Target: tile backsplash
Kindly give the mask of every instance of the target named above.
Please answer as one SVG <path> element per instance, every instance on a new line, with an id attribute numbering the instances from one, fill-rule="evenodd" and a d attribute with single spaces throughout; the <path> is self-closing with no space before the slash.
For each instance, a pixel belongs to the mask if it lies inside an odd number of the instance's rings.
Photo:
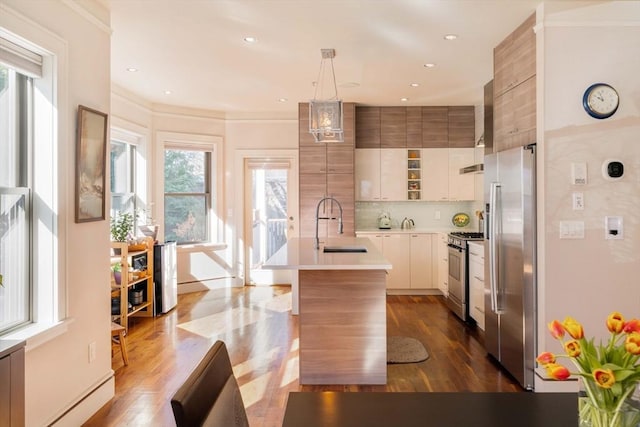
<path id="1" fill-rule="evenodd" d="M 472 231 L 479 231 L 478 219 L 474 212 L 483 209 L 482 202 L 478 201 L 452 202 L 356 202 L 355 209 L 356 230 L 377 229 L 377 219 L 383 211 L 390 214 L 392 221 L 392 228 L 400 228 L 401 221 L 406 217 L 414 220 L 416 229 L 435 229 L 450 230 L 455 228 L 452 222 L 452 218 L 456 213 L 463 212 L 469 215 L 470 221 L 468 226 L 459 230 Z"/>

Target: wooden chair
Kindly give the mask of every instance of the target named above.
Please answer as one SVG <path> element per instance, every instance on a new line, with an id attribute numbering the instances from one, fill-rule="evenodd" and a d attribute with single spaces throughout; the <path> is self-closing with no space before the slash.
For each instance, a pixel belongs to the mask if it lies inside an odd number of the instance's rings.
<path id="1" fill-rule="evenodd" d="M 120 347 L 121 352 L 123 360 L 125 366 L 128 365 L 128 357 L 126 345 L 125 335 L 126 331 L 124 327 L 112 321 L 111 326 L 111 334 L 113 338 L 117 338 L 117 343 Z M 114 339 L 111 342 L 116 342 Z"/>
<path id="2" fill-rule="evenodd" d="M 248 427 L 248 421 L 238 384 L 233 374 L 232 367 L 225 344 L 221 341 L 216 341 L 211 348 L 170 400 L 177 427 L 209 426 L 230 427 Z"/>

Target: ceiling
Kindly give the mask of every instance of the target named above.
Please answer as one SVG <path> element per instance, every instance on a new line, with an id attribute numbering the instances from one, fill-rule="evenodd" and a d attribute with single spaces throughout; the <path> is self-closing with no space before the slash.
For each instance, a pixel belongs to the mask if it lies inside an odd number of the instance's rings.
<path id="1" fill-rule="evenodd" d="M 297 117 L 297 104 L 314 98 L 314 85 L 320 70 L 322 48 L 335 48 L 334 68 L 339 97 L 345 101 L 366 105 L 474 105 L 482 102 L 483 86 L 493 77 L 493 48 L 533 12 L 539 0 L 159 0 L 111 0 L 112 50 L 111 62 L 112 82 L 152 103 L 212 110 L 223 113 L 229 118 Z M 332 82 L 327 81 L 320 86 L 326 98 L 332 94 Z M 443 36 L 453 33 L 459 37 L 448 42 Z M 246 36 L 256 37 L 255 44 L 244 41 Z M 434 68 L 425 68 L 424 63 L 436 63 Z M 130 67 L 137 68 L 137 72 L 126 71 Z"/>

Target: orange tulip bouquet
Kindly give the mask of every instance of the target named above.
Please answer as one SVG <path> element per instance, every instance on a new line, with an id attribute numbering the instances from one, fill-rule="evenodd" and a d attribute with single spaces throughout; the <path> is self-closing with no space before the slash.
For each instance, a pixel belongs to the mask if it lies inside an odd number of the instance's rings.
<path id="1" fill-rule="evenodd" d="M 607 344 L 594 345 L 594 338 L 589 340 L 585 339 L 582 325 L 570 316 L 562 322 L 555 320 L 548 325 L 551 335 L 562 343 L 566 354 L 558 355 L 548 352 L 541 353 L 537 358 L 537 362 L 545 367 L 549 376 L 558 380 L 565 380 L 572 375 L 578 375 L 582 380 L 586 396 L 580 403 L 580 418 L 583 425 L 602 427 L 615 427 L 640 426 L 640 410 L 629 403 L 640 381 L 640 319 L 625 320 L 619 312 L 613 312 L 607 318 L 606 325 L 611 334 Z M 557 362 L 557 358 L 568 358 L 578 370 L 573 372 Z"/>

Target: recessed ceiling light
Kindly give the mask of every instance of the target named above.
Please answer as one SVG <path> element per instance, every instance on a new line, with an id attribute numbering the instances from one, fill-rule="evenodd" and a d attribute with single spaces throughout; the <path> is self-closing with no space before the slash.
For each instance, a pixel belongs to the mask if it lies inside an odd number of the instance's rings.
<path id="1" fill-rule="evenodd" d="M 248 43 L 253 43 L 257 42 L 257 40 L 256 38 L 251 36 L 246 36 L 248 37 L 244 37 L 244 41 Z"/>
<path id="2" fill-rule="evenodd" d="M 402 102 L 406 102 L 410 99 L 408 98 L 404 97 L 399 100 Z"/>
<path id="3" fill-rule="evenodd" d="M 425 63 L 424 66 L 426 68 L 432 68 L 436 66 L 436 64 L 434 63 Z"/>
<path id="4" fill-rule="evenodd" d="M 455 34 L 446 34 L 444 37 L 445 40 L 449 40 L 449 41 L 457 39 L 459 37 Z"/>
<path id="5" fill-rule="evenodd" d="M 164 94 L 168 95 L 172 94 L 172 91 L 168 90 L 166 90 L 165 89 Z"/>
<path id="6" fill-rule="evenodd" d="M 419 87 L 419 83 L 410 83 L 410 87 Z"/>
<path id="7" fill-rule="evenodd" d="M 279 98 L 278 101 L 281 102 L 286 102 L 289 100 L 286 98 Z"/>
<path id="8" fill-rule="evenodd" d="M 138 69 L 133 67 L 130 67 L 126 69 L 127 71 L 131 72 L 135 72 L 139 71 Z"/>

